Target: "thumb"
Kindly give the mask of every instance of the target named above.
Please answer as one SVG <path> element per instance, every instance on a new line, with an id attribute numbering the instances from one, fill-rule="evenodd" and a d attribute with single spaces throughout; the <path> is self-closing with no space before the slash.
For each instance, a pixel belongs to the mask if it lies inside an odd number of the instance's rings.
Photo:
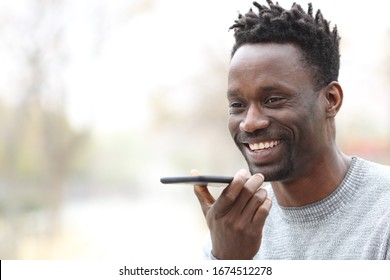
<path id="1" fill-rule="evenodd" d="M 205 218 L 207 214 L 212 205 L 214 204 L 215 200 L 213 196 L 210 193 L 206 185 L 195 184 L 194 187 L 194 191 L 200 203 Z M 191 169 L 191 175 L 196 176 L 200 174 L 198 170 L 193 169 L 192 171 Z"/>

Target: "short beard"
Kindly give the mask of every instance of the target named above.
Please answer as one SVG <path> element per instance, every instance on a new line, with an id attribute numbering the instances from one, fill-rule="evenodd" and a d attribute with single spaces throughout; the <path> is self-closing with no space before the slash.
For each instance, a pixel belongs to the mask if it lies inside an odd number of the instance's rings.
<path id="1" fill-rule="evenodd" d="M 251 165 L 249 161 L 246 159 L 249 169 L 252 175 L 253 174 L 260 173 L 264 175 L 266 183 L 267 182 L 278 181 L 282 181 L 287 180 L 291 178 L 295 170 L 295 166 L 292 157 L 291 153 L 289 153 L 280 163 L 277 167 L 273 167 L 273 168 L 267 166 L 255 165 Z M 291 151 L 291 148 L 286 149 L 290 151 Z"/>

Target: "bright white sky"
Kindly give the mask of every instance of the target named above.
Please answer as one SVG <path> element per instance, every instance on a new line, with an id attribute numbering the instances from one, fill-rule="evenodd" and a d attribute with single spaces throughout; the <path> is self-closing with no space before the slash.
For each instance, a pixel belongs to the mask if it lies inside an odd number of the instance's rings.
<path id="1" fill-rule="evenodd" d="M 181 1 L 177 0 L 135 1 L 81 0 L 83 1 L 66 1 L 65 9 L 68 13 L 68 47 L 70 63 L 66 73 L 66 84 L 68 91 L 67 106 L 71 119 L 78 125 L 92 125 L 97 131 L 108 132 L 120 130 L 131 130 L 144 126 L 150 114 L 148 104 L 150 94 L 162 88 L 168 88 L 175 95 L 173 99 L 181 105 L 189 104 L 190 96 L 185 96 L 186 86 L 194 75 L 207 67 L 208 62 L 204 53 L 209 49 L 216 50 L 228 59 L 234 33 L 226 31 L 236 17 L 237 11 L 246 12 L 253 1 L 232 0 L 228 1 L 217 0 Z M 385 42 L 386 34 L 390 34 L 390 20 L 381 0 L 365 1 L 313 0 L 314 9 L 321 8 L 325 17 L 338 25 L 342 38 L 342 61 L 340 79 L 345 91 L 346 99 L 343 110 L 347 116 L 358 108 L 363 108 L 384 122 L 383 112 L 388 111 L 388 106 L 384 96 L 389 93 L 388 86 L 384 82 L 384 67 L 381 63 L 387 46 Z M 1 3 L 0 15 L 4 18 L 29 17 L 27 0 L 8 0 Z M 5 77 L 17 75 L 18 67 L 9 62 L 0 66 L 0 72 Z M 0 82 L 0 94 L 7 95 L 12 84 L 16 80 L 3 78 Z M 133 6 L 141 6 L 145 3 L 149 3 L 150 9 L 143 13 L 134 13 Z M 99 20 L 104 28 L 103 34 L 96 34 L 96 24 Z M 281 0 L 280 5 L 288 7 L 293 1 Z M 9 56 L 1 49 L 0 56 L 6 61 Z M 306 9 L 308 1 L 301 1 L 302 6 Z M 369 93 L 372 106 L 367 106 L 368 97 Z M 379 9 L 374 9 L 375 4 L 379 5 Z M 371 101 L 375 93 L 375 102 Z M 101 43 L 96 42 L 101 37 Z"/>
<path id="2" fill-rule="evenodd" d="M 207 66 L 207 59 L 202 55 L 208 48 L 224 51 L 227 59 L 232 45 L 232 32 L 226 31 L 239 11 L 246 12 L 251 2 L 239 1 L 165 1 L 158 1 L 150 13 L 142 14 L 127 22 L 124 20 L 123 25 L 118 24 L 102 47 L 101 56 L 97 58 L 92 57 L 72 71 L 73 77 L 72 84 L 74 89 L 71 93 L 70 105 L 71 113 L 76 121 L 92 118 L 95 126 L 102 130 L 125 129 L 143 126 L 149 115 L 147 101 L 150 93 L 164 87 L 172 89 L 176 94 L 174 99 L 181 105 L 186 104 L 185 85 L 190 82 L 193 75 Z M 343 109 L 347 115 L 358 107 L 366 108 L 367 94 L 377 94 L 380 99 L 389 92 L 384 83 L 381 62 L 386 48 L 385 39 L 385 32 L 390 33 L 390 19 L 385 13 L 385 9 L 377 9 L 376 14 L 372 12 L 374 4 L 384 1 L 370 1 L 370 7 L 362 1 L 328 1 L 312 1 L 315 9 L 320 7 L 326 17 L 337 23 L 342 37 L 342 63 L 340 79 L 345 88 L 346 101 Z M 369 105 L 368 110 L 382 121 L 385 102 L 375 102 L 375 107 Z M 291 1 L 279 1 L 281 5 L 291 5 Z M 360 96 L 354 99 L 351 94 Z M 362 39 L 361 34 L 368 37 Z M 368 14 L 367 20 L 362 19 Z M 115 5 L 113 0 L 109 5 Z M 354 7 L 350 8 L 352 2 Z"/>

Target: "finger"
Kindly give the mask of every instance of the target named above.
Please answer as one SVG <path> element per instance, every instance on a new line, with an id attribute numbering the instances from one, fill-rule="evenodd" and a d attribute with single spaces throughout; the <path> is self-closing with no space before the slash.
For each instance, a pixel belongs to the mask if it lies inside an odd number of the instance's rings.
<path id="1" fill-rule="evenodd" d="M 237 201 L 234 206 L 234 210 L 237 214 L 241 214 L 247 206 L 259 189 L 263 183 L 264 181 L 264 176 L 261 174 L 256 174 L 247 180 L 238 197 Z M 261 203 L 254 208 L 253 211 L 262 203 L 262 200 Z M 265 195 L 263 199 L 265 199 L 266 194 L 266 192 L 264 189 Z M 257 200 L 257 198 L 254 199 Z"/>
<path id="2" fill-rule="evenodd" d="M 195 184 L 194 187 L 194 191 L 200 203 L 204 216 L 206 216 L 210 207 L 214 204 L 215 200 L 213 196 L 210 193 L 206 185 Z M 199 175 L 199 171 L 197 170 L 191 170 L 191 175 L 195 176 Z"/>
<path id="3" fill-rule="evenodd" d="M 220 196 L 216 202 L 215 203 L 214 208 L 216 211 L 221 213 L 232 207 L 236 201 L 236 200 L 245 184 L 245 183 L 248 179 L 248 173 L 247 171 L 243 169 L 236 173 L 234 177 L 232 182 L 223 190 Z"/>
<path id="4" fill-rule="evenodd" d="M 267 191 L 263 188 L 258 188 L 249 200 L 242 211 L 241 216 L 242 214 L 242 219 L 247 221 L 251 223 L 258 209 L 264 202 L 268 195 L 267 196 Z"/>
<path id="5" fill-rule="evenodd" d="M 259 206 L 254 216 L 253 217 L 252 223 L 253 223 L 261 227 L 263 227 L 266 219 L 271 209 L 272 205 L 272 199 L 268 196 L 267 196 L 263 203 Z"/>

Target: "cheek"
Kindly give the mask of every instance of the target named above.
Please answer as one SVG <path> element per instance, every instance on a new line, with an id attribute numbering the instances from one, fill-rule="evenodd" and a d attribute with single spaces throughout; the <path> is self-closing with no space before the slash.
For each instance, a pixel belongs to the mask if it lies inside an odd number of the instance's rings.
<path id="1" fill-rule="evenodd" d="M 306 118 L 305 127 L 307 131 L 312 133 L 313 137 L 318 136 L 316 137 L 320 136 L 321 132 L 321 126 L 322 128 L 324 123 L 325 117 L 326 116 L 322 113 L 321 108 L 314 106 L 316 105 L 315 103 L 312 107 L 308 108 L 306 115 L 304 118 Z"/>
<path id="2" fill-rule="evenodd" d="M 296 116 L 293 122 L 291 128 L 294 132 L 298 146 L 307 153 L 309 154 L 316 146 L 320 144 L 321 139 L 322 135 L 320 127 L 321 127 L 321 123 L 318 117 L 318 113 L 314 112 L 304 112 L 306 113 Z"/>
<path id="3" fill-rule="evenodd" d="M 240 119 L 236 116 L 230 115 L 228 119 L 228 128 L 232 137 L 238 133 L 239 133 L 239 131 Z"/>

